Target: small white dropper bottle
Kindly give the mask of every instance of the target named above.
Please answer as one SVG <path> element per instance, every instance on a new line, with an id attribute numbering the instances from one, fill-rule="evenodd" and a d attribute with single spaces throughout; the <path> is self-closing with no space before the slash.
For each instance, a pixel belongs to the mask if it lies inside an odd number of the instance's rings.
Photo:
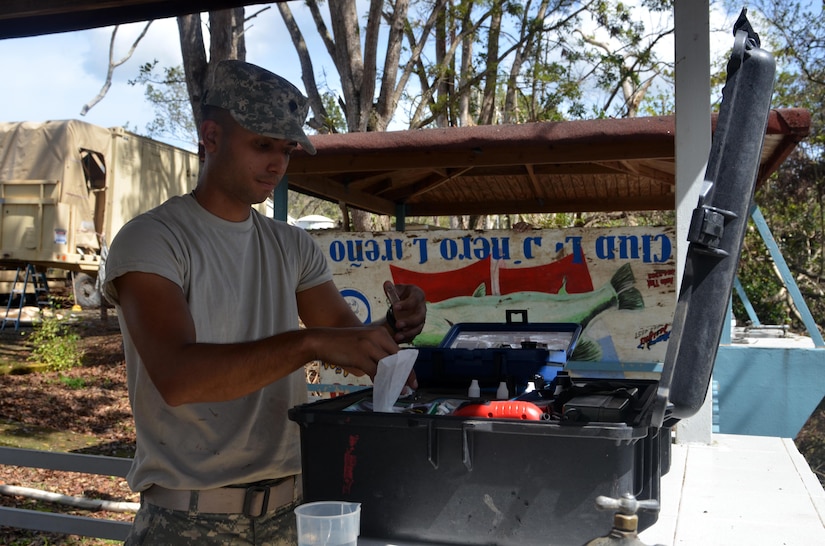
<path id="1" fill-rule="evenodd" d="M 498 387 L 497 391 L 496 398 L 500 400 L 504 400 L 509 399 L 509 392 L 505 381 L 501 381 Z"/>
<path id="2" fill-rule="evenodd" d="M 480 397 L 480 388 L 477 380 L 473 379 L 470 386 L 468 390 L 468 398 L 476 398 Z"/>

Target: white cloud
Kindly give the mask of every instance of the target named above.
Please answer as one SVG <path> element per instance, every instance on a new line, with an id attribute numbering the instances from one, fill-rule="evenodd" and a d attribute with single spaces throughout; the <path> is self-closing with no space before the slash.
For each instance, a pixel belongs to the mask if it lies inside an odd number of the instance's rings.
<path id="1" fill-rule="evenodd" d="M 175 66 L 181 63 L 180 43 L 177 24 L 174 18 L 153 21 L 130 59 L 115 70 L 114 79 L 118 81 L 126 81 L 136 76 L 140 65 L 157 60 L 160 66 Z M 106 27 L 83 32 L 89 47 L 89 54 L 83 67 L 92 75 L 100 77 L 105 76 L 113 27 Z M 117 31 L 113 55 L 113 60 L 117 62 L 124 58 L 140 34 L 146 28 L 146 23 L 141 22 L 120 26 Z"/>
<path id="2" fill-rule="evenodd" d="M 170 18 L 153 22 L 130 59 L 114 70 L 111 87 L 105 98 L 91 109 L 85 117 L 80 116 L 81 108 L 99 94 L 104 83 L 108 66 L 109 48 L 113 27 L 0 41 L 0 70 L 7 75 L 0 90 L 0 121 L 40 121 L 52 119 L 80 119 L 106 127 L 128 125 L 141 130 L 155 117 L 152 108 L 144 99 L 142 87 L 128 85 L 128 81 L 136 77 L 142 64 L 158 60 L 160 66 L 176 66 L 181 64 L 180 44 L 176 19 Z M 299 60 L 277 8 L 273 6 L 252 19 L 247 26 L 247 60 L 261 65 L 289 79 L 303 89 Z M 313 51 L 313 62 L 329 61 L 305 8 L 297 3 L 291 7 Z M 119 27 L 112 59 L 119 61 L 127 54 L 134 41 L 144 28 L 146 23 L 133 23 Z M 258 10 L 251 6 L 247 8 L 247 17 Z M 205 37 L 208 41 L 208 32 L 204 26 Z"/>
<path id="3" fill-rule="evenodd" d="M 276 6 L 273 6 L 249 21 L 247 28 L 247 60 L 274 72 L 289 80 L 299 88 L 305 91 L 301 78 L 301 68 L 299 58 L 286 27 Z M 318 33 L 307 8 L 302 4 L 294 2 L 289 6 L 310 52 L 316 79 L 320 87 L 323 85 L 323 67 L 332 67 L 332 62 Z M 247 16 L 251 15 L 255 6 L 248 6 Z"/>
<path id="4" fill-rule="evenodd" d="M 130 86 L 125 82 L 137 76 L 139 64 L 158 58 L 165 65 L 180 64 L 180 50 L 174 19 L 154 23 L 130 60 L 115 70 L 112 85 L 106 97 L 91 110 L 84 119 L 80 114 L 81 108 L 99 93 L 104 83 L 108 66 L 108 53 L 111 28 L 74 32 L 0 41 L 0 67 L 4 73 L 15 76 L 6 78 L 1 92 L 0 109 L 0 121 L 39 121 L 51 119 L 81 119 L 104 126 L 129 125 L 142 128 L 153 116 L 151 107 L 145 103 L 142 88 Z M 128 51 L 143 25 L 135 24 L 122 26 L 118 33 L 114 58 L 119 61 Z"/>

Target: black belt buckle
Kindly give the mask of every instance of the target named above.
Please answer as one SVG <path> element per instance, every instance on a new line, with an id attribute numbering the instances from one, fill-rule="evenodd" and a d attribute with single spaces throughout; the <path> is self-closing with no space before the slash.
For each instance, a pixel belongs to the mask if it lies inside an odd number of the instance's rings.
<path id="1" fill-rule="evenodd" d="M 257 518 L 262 516 L 268 512 L 268 507 L 270 496 L 271 487 L 260 485 L 254 485 L 246 488 L 245 493 L 243 507 L 243 514 L 248 517 L 253 518 Z M 252 504 L 255 493 L 263 493 L 263 499 L 260 512 L 256 515 L 251 513 Z"/>

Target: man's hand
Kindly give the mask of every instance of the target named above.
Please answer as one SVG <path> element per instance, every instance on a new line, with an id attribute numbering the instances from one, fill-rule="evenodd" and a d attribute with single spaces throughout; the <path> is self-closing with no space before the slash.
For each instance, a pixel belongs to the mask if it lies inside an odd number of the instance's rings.
<path id="1" fill-rule="evenodd" d="M 368 375 L 373 381 L 377 370 L 377 363 L 385 357 L 398 352 L 398 346 L 384 328 L 377 328 L 373 326 L 362 326 L 358 327 L 332 328 L 313 328 L 304 331 L 306 335 L 311 336 L 314 349 L 314 359 L 333 364 L 357 375 Z"/>
<path id="2" fill-rule="evenodd" d="M 424 292 L 416 286 L 390 284 L 384 289 L 395 302 L 392 307 L 395 318 L 395 329 L 391 328 L 383 319 L 365 326 L 356 316 L 349 305 L 340 294 L 333 282 L 329 282 L 298 293 L 297 298 L 299 313 L 307 329 L 302 333 L 311 339 L 313 350 L 313 358 L 339 366 L 357 375 L 366 374 L 374 378 L 379 360 L 400 350 L 397 343 L 411 340 L 422 331 L 426 314 Z M 412 372 L 407 384 L 413 388 L 417 387 L 415 376 Z"/>
<path id="3" fill-rule="evenodd" d="M 426 304 L 424 292 L 418 287 L 414 285 L 395 285 L 387 280 L 384 284 L 384 290 L 390 302 L 390 312 L 387 316 L 394 318 L 394 323 L 388 325 L 395 341 L 399 343 L 412 341 L 423 329 L 426 317 Z"/>

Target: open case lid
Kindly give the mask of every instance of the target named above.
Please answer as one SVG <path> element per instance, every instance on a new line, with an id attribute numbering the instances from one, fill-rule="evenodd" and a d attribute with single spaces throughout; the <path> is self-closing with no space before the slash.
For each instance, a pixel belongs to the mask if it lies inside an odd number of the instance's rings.
<path id="1" fill-rule="evenodd" d="M 549 370 L 541 371 L 548 366 L 560 371 L 573 352 L 583 328 L 579 323 L 533 323 L 528 321 L 527 310 L 506 310 L 506 323 L 464 322 L 453 325 L 437 347 L 419 347 L 414 369 L 421 388 L 467 388 L 474 378 L 483 387 L 497 386 L 502 380 L 507 380 L 509 388 L 517 390 L 524 389 L 537 374 L 549 375 Z"/>
<path id="2" fill-rule="evenodd" d="M 694 415 L 704 403 L 725 321 L 754 191 L 769 112 L 775 72 L 773 55 L 761 49 L 759 37 L 752 29 L 743 10 L 734 26 L 734 45 L 727 67 L 728 72 L 706 172 L 697 207 L 693 212 L 688 234 L 689 245 L 672 328 L 652 418 L 654 425 L 660 425 L 666 417 L 681 419 Z"/>
<path id="3" fill-rule="evenodd" d="M 546 359 L 556 362 L 565 363 L 572 355 L 582 331 L 582 326 L 577 323 L 528 323 L 527 310 L 506 310 L 506 324 L 496 323 L 460 323 L 453 326 L 440 343 L 439 348 L 477 350 L 500 349 L 541 349 L 551 353 L 559 353 L 559 357 L 548 356 Z M 517 316 L 521 317 L 520 322 L 513 319 Z"/>

